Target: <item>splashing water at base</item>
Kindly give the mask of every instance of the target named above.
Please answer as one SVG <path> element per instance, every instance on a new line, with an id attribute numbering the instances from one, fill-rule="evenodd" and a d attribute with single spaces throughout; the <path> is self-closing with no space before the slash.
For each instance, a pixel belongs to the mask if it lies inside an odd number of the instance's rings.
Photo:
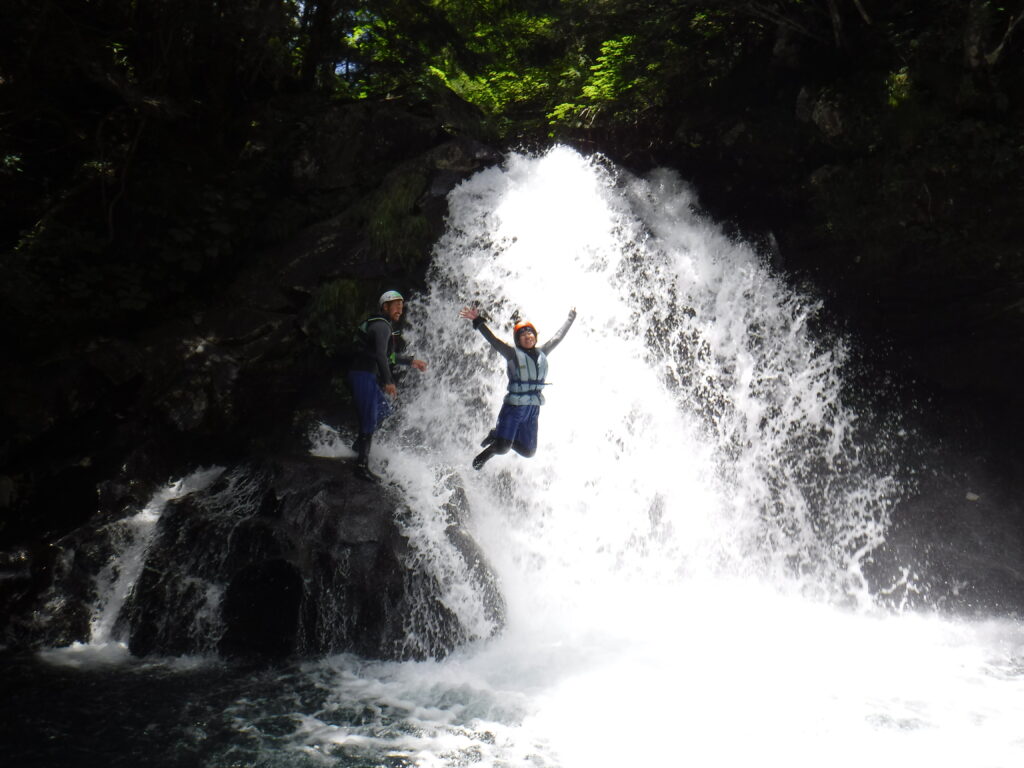
<path id="1" fill-rule="evenodd" d="M 526 588 L 529 615 L 591 612 L 604 624 L 611 608 L 630 611 L 662 587 L 699 576 L 751 577 L 818 597 L 870 605 L 860 570 L 861 557 L 884 538 L 889 506 L 899 491 L 885 460 L 894 438 L 878 429 L 868 436 L 842 400 L 843 345 L 814 338 L 808 327 L 818 305 L 787 290 L 747 247 L 733 243 L 693 213 L 693 197 L 674 175 L 663 173 L 646 182 L 625 177 L 560 147 L 539 158 L 512 156 L 507 166 L 481 173 L 452 192 L 449 230 L 437 246 L 428 295 L 410 304 L 411 341 L 433 366 L 403 410 L 403 427 L 426 436 L 429 462 L 459 467 L 486 548 L 516 572 L 507 589 Z M 504 363 L 456 312 L 471 301 L 489 313 L 495 331 L 507 337 L 514 310 L 538 324 L 541 342 L 560 325 L 569 307 L 578 307 L 578 321 L 552 356 L 537 458 L 499 457 L 478 474 L 462 469 L 494 419 L 504 390 Z"/>
<path id="2" fill-rule="evenodd" d="M 397 415 L 382 433 L 373 460 L 406 491 L 416 511 L 406 528 L 412 545 L 450 587 L 449 606 L 473 635 L 487 637 L 491 619 L 444 555 L 445 502 L 461 486 L 471 512 L 466 524 L 498 573 L 507 605 L 505 630 L 497 637 L 469 644 L 441 662 L 373 663 L 345 656 L 273 672 L 189 709 L 192 719 L 207 717 L 232 736 L 202 751 L 198 765 L 507 766 L 614 768 L 630 765 L 741 766 L 781 762 L 794 766 L 912 765 L 1009 768 L 1024 764 L 1024 630 L 1018 620 L 964 621 L 882 611 L 873 602 L 860 566 L 885 536 L 889 510 L 902 491 L 895 478 L 898 430 L 844 404 L 844 344 L 811 331 L 818 304 L 786 288 L 753 253 L 695 214 L 693 196 L 671 172 L 640 180 L 558 147 L 540 157 L 514 155 L 452 191 L 448 230 L 437 246 L 427 294 L 408 301 L 408 342 L 431 368 L 405 380 Z M 509 341 L 513 311 L 536 323 L 542 344 L 575 306 L 579 318 L 551 358 L 536 457 L 498 456 L 477 473 L 468 464 L 495 419 L 505 387 L 504 362 L 457 312 L 473 301 L 489 313 L 492 330 Z M 321 435 L 322 455 L 348 455 L 341 442 Z"/>
<path id="3" fill-rule="evenodd" d="M 48 659 L 55 663 L 70 665 L 86 664 L 92 661 L 119 661 L 124 659 L 129 651 L 117 624 L 121 611 L 129 599 L 143 569 L 148 549 L 157 529 L 157 524 L 164 509 L 170 501 L 207 487 L 215 481 L 224 470 L 220 467 L 198 470 L 185 477 L 170 483 L 156 492 L 148 504 L 135 514 L 107 525 L 108 535 L 115 546 L 115 554 L 96 576 L 96 599 L 89 622 L 90 636 L 88 643 L 75 643 L 67 647 L 51 649 L 44 652 Z"/>
<path id="4" fill-rule="evenodd" d="M 418 765 L 555 765 L 573 768 L 653 764 L 731 766 L 782 760 L 791 765 L 1018 765 L 1024 752 L 1016 724 L 1024 713 L 1024 633 L 1018 621 L 964 622 L 912 614 L 891 615 L 875 607 L 860 566 L 885 536 L 890 508 L 902 491 L 894 477 L 900 427 L 855 412 L 844 403 L 845 346 L 811 330 L 818 304 L 786 288 L 751 251 L 694 214 L 693 196 L 671 172 L 635 180 L 564 148 L 537 157 L 511 156 L 505 166 L 480 173 L 452 192 L 448 231 L 437 246 L 428 295 L 410 301 L 408 340 L 432 365 L 403 406 L 386 446 L 390 475 L 402 485 L 427 487 L 436 473 L 454 473 L 464 485 L 473 514 L 468 525 L 501 576 L 509 623 L 501 637 L 440 663 L 387 665 L 358 679 L 401 694 L 418 740 L 391 753 Z M 499 456 L 477 473 L 467 466 L 494 420 L 505 387 L 504 363 L 457 312 L 471 302 L 488 312 L 494 332 L 508 340 L 514 310 L 538 325 L 541 344 L 576 306 L 579 319 L 551 358 L 537 457 Z M 326 755 L 359 734 L 344 727 L 303 742 Z"/>

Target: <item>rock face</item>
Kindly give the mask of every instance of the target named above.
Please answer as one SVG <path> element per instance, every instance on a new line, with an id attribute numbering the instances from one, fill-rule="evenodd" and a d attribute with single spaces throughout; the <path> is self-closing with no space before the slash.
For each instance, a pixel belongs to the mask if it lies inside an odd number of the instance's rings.
<path id="1" fill-rule="evenodd" d="M 892 525 L 883 544 L 872 553 L 864 572 L 880 602 L 897 608 L 922 609 L 969 616 L 1020 615 L 1024 610 L 1024 531 L 1019 524 L 1023 514 L 1018 483 L 1006 480 L 1003 471 L 981 456 L 958 453 L 947 446 L 939 445 L 919 451 L 927 466 L 913 481 L 913 491 L 892 510 Z"/>
<path id="2" fill-rule="evenodd" d="M 299 173 L 312 221 L 287 239 L 245 259 L 233 273 L 219 276 L 207 295 L 191 303 L 166 307 L 157 321 L 92 336 L 86 344 L 51 350 L 38 360 L 11 363 L 0 376 L 0 549 L 10 558 L 46 559 L 34 552 L 87 522 L 96 513 L 96 488 L 122 475 L 140 483 L 159 482 L 192 466 L 231 463 L 240 457 L 286 450 L 302 451 L 309 421 L 345 413 L 344 390 L 332 381 L 345 366 L 309 321 L 310 309 L 325 286 L 345 280 L 351 290 L 325 314 L 329 327 L 346 329 L 370 310 L 384 286 L 413 291 L 425 273 L 433 240 L 443 227 L 447 193 L 458 181 L 499 158 L 491 149 L 473 141 L 453 138 L 438 130 L 417 133 L 417 142 L 392 141 L 382 158 L 325 152 Z M 330 111 L 309 128 L 311 146 L 343 146 L 332 132 L 341 116 Z M 378 133 L 389 120 L 395 138 L 410 135 L 400 117 L 386 111 L 370 121 Z M 5 607 L 4 589 L 0 586 L 0 611 Z M 352 176 L 351 162 L 359 167 L 358 179 Z M 321 207 L 333 213 L 316 216 Z"/>
<path id="3" fill-rule="evenodd" d="M 328 107 L 298 128 L 285 191 L 294 206 L 290 230 L 216 277 L 202 298 L 165 307 L 138 327 L 109 328 L 79 344 L 10 365 L 0 379 L 0 626 L 9 645 L 56 646 L 87 640 L 95 628 L 96 579 L 118 579 L 108 564 L 137 534 L 125 521 L 138 513 L 166 478 L 182 476 L 196 466 L 229 466 L 216 486 L 170 503 L 153 532 L 153 545 L 116 626 L 135 653 L 311 654 L 349 651 L 386 659 L 442 655 L 470 635 L 444 605 L 432 576 L 407 566 L 408 541 L 399 528 L 403 502 L 395 489 L 372 490 L 353 482 L 339 464 L 306 458 L 260 458 L 305 451 L 308 427 L 321 420 L 340 426 L 348 411 L 344 387 L 336 383 L 345 363 L 319 328 L 350 329 L 385 286 L 414 291 L 425 272 L 432 243 L 443 227 L 447 192 L 463 178 L 498 159 L 496 152 L 470 139 L 452 137 L 436 119 L 386 104 Z M 466 560 L 476 587 L 491 590 L 489 619 L 500 625 L 500 595 L 457 519 L 451 519 L 447 535 L 457 559 Z"/>
<path id="4" fill-rule="evenodd" d="M 399 525 L 407 508 L 398 488 L 374 485 L 353 477 L 346 461 L 309 457 L 281 457 L 226 469 L 210 486 L 167 503 L 152 533 L 133 589 L 117 614 L 113 635 L 126 641 L 135 656 L 215 653 L 230 657 L 285 657 L 350 652 L 370 658 L 396 659 L 441 657 L 474 636 L 460 617 L 447 607 L 437 575 L 419 558 L 409 557 L 414 545 Z M 96 593 L 97 575 L 133 566 L 115 555 L 126 550 L 124 521 L 110 521 L 76 531 L 62 542 L 53 584 L 7 629 L 8 643 L 31 646 L 86 642 L 96 613 L 117 595 Z M 501 627 L 504 608 L 495 578 L 472 538 L 451 515 L 438 523 L 448 526 L 452 555 L 473 583 L 492 632 Z"/>

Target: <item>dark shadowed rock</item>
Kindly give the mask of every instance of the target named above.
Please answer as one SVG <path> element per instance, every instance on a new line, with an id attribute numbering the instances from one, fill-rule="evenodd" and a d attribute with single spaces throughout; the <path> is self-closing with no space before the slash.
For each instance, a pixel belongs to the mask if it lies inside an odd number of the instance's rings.
<path id="1" fill-rule="evenodd" d="M 255 654 L 272 657 L 280 657 L 288 654 L 297 646 L 300 627 L 300 607 L 304 583 L 298 569 L 286 559 L 262 561 L 242 568 L 233 577 L 224 596 L 222 614 L 225 630 L 218 647 L 228 655 L 240 655 Z"/>
<path id="2" fill-rule="evenodd" d="M 259 657 L 308 656 L 344 652 L 385 659 L 440 657 L 475 636 L 444 603 L 441 583 L 422 558 L 410 557 L 410 542 L 399 523 L 409 512 L 397 486 L 371 484 L 354 477 L 347 461 L 300 456 L 268 459 L 227 469 L 208 487 L 167 503 L 147 544 L 139 576 L 117 619 L 113 636 L 126 639 L 133 655 L 218 653 L 227 656 Z M 7 640 L 15 646 L 39 647 L 88 641 L 97 601 L 97 574 L 132 566 L 112 558 L 132 541 L 123 520 L 112 515 L 103 525 L 83 527 L 53 548 L 51 584 L 7 627 Z M 464 517 L 452 515 L 446 524 L 454 558 L 462 558 L 494 632 L 502 626 L 503 605 L 494 575 L 462 524 Z M 124 497 L 110 489 L 109 496 L 119 505 Z"/>
<path id="3" fill-rule="evenodd" d="M 977 460 L 964 457 L 947 456 L 923 472 L 917 481 L 915 492 L 895 507 L 885 543 L 874 552 L 865 570 L 872 587 L 884 603 L 903 608 L 930 609 L 961 615 L 1021 614 L 1024 610 L 1024 530 L 1020 523 L 1023 511 L 1014 485 Z"/>
<path id="4" fill-rule="evenodd" d="M 354 286 L 343 313 L 354 316 L 365 313 L 385 282 L 412 290 L 426 271 L 433 242 L 443 229 L 449 190 L 473 172 L 500 159 L 497 153 L 474 140 L 451 137 L 436 120 L 393 105 L 350 104 L 328 109 L 304 125 L 298 134 L 291 176 L 306 223 L 237 262 L 234 271 L 217 276 L 216 290 L 199 302 L 164 309 L 146 326 L 125 325 L 122 336 L 95 335 L 84 344 L 53 351 L 35 362 L 12 363 L 0 378 L 0 475 L 7 477 L 0 528 L 0 549 L 46 546 L 96 513 L 93 486 L 119 475 L 127 463 L 141 471 L 133 479 L 160 482 L 181 466 L 233 462 L 237 457 L 275 450 L 302 450 L 295 414 L 337 412 L 340 404 L 330 381 L 341 366 L 321 339 L 310 338 L 303 320 L 310 300 L 324 285 L 343 278 Z M 88 494 L 71 504 L 52 503 L 52 488 L 63 485 L 68 467 L 89 466 Z"/>

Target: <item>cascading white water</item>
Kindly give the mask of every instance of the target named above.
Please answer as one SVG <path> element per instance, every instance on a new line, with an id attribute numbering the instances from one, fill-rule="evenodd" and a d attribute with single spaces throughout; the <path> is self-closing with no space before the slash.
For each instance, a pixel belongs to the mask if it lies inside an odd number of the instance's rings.
<path id="1" fill-rule="evenodd" d="M 899 426 L 882 431 L 844 403 L 844 345 L 811 332 L 817 303 L 788 289 L 752 251 L 694 213 L 694 197 L 674 174 L 665 171 L 640 181 L 562 147 L 538 157 L 514 155 L 451 192 L 448 230 L 437 246 L 427 294 L 408 301 L 406 339 L 431 368 L 401 386 L 400 413 L 380 441 L 390 477 L 417 494 L 423 514 L 410 533 L 415 543 L 440 540 L 446 486 L 436 478 L 457 474 L 473 509 L 469 525 L 501 578 L 508 623 L 501 636 L 438 663 L 318 668 L 341 701 L 390 701 L 385 721 L 405 723 L 401 734 L 377 721 L 362 729 L 307 717 L 294 745 L 320 754 L 346 755 L 365 747 L 423 765 L 556 765 L 572 768 L 653 764 L 731 766 L 783 761 L 790 765 L 1018 765 L 1024 748 L 1014 724 L 1024 715 L 1024 637 L 1018 622 L 960 623 L 913 615 L 890 615 L 875 607 L 861 571 L 862 560 L 884 539 L 890 507 L 900 492 L 889 457 Z M 474 301 L 490 314 L 493 331 L 509 340 L 513 310 L 537 324 L 542 343 L 576 307 L 579 319 L 552 355 L 536 457 L 498 456 L 477 473 L 468 464 L 494 421 L 505 387 L 504 362 L 457 312 Z M 458 606 L 464 624 L 484 624 L 472 599 Z"/>
<path id="2" fill-rule="evenodd" d="M 787 288 L 754 253 L 693 212 L 694 197 L 672 172 L 639 180 L 562 147 L 540 156 L 517 155 L 461 184 L 451 195 L 449 229 L 437 246 L 427 294 L 409 300 L 407 340 L 430 369 L 401 381 L 397 414 L 382 430 L 371 461 L 406 492 L 405 526 L 415 558 L 436 577 L 445 603 L 473 641 L 441 661 L 382 663 L 343 656 L 243 677 L 232 700 L 219 690 L 205 700 L 186 679 L 181 723 L 166 725 L 168 743 L 195 761 L 171 753 L 173 764 L 471 766 L 514 768 L 619 768 L 636 765 L 721 767 L 773 764 L 1015 768 L 1024 763 L 1024 628 L 1016 618 L 969 621 L 882 610 L 869 593 L 861 566 L 886 533 L 890 508 L 901 492 L 891 457 L 900 426 L 880 427 L 846 402 L 843 343 L 811 332 L 817 303 Z M 497 335 L 510 338 L 508 321 L 515 309 L 537 325 L 542 343 L 575 307 L 579 318 L 553 354 L 536 457 L 498 456 L 477 473 L 469 463 L 493 423 L 505 388 L 504 363 L 457 312 L 472 301 L 488 312 Z M 460 486 L 469 502 L 467 525 L 499 577 L 506 604 L 506 627 L 493 637 L 494 617 L 446 532 L 452 496 Z M 93 639 L 108 638 L 115 605 L 96 615 Z M 315 452 L 340 457 L 351 453 L 325 432 Z M 145 528 L 173 488 L 136 521 Z M 134 579 L 129 567 L 108 580 L 127 588 Z"/>
<path id="3" fill-rule="evenodd" d="M 144 566 L 147 552 L 155 534 L 160 517 L 169 502 L 193 492 L 202 490 L 214 482 L 223 472 L 222 466 L 198 470 L 159 489 L 145 506 L 135 514 L 109 524 L 107 532 L 113 546 L 113 553 L 109 561 L 97 575 L 95 587 L 96 596 L 90 619 L 90 637 L 87 643 L 75 643 L 65 648 L 52 649 L 46 652 L 46 657 L 59 663 L 77 663 L 84 659 L 104 658 L 117 661 L 127 655 L 127 644 L 122 633 L 118 631 L 118 619 L 136 584 Z"/>
<path id="4" fill-rule="evenodd" d="M 452 193 L 449 230 L 436 248 L 430 294 L 410 304 L 411 341 L 433 366 L 405 407 L 405 423 L 427 433 L 434 459 L 463 467 L 493 422 L 504 388 L 504 363 L 456 312 L 461 305 L 477 301 L 494 319 L 494 330 L 509 336 L 507 320 L 515 309 L 539 325 L 542 340 L 560 325 L 571 306 L 580 316 L 563 344 L 553 353 L 538 455 L 532 462 L 510 456 L 493 460 L 479 476 L 464 471 L 477 510 L 491 509 L 523 543 L 517 556 L 536 558 L 537 568 L 526 569 L 552 590 L 585 577 L 587 588 L 562 595 L 572 607 L 596 599 L 606 608 L 608 596 L 630 582 L 622 597 L 629 606 L 636 598 L 633 588 L 716 574 L 789 580 L 801 591 L 867 600 L 858 560 L 882 538 L 896 484 L 889 474 L 860 463 L 867 448 L 854 442 L 855 415 L 842 403 L 842 345 L 817 342 L 807 328 L 818 306 L 787 290 L 748 247 L 734 243 L 692 212 L 694 199 L 674 175 L 664 172 L 645 182 L 621 176 L 564 148 L 539 158 L 511 157 L 507 168 L 487 170 Z M 891 438 L 875 433 L 874 450 Z"/>

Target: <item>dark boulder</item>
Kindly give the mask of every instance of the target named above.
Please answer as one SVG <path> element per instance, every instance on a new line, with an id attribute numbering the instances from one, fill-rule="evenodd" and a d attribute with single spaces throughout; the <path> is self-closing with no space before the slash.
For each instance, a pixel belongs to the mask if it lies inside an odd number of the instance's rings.
<path id="1" fill-rule="evenodd" d="M 269 459 L 228 469 L 206 488 L 166 503 L 145 546 L 140 571 L 115 623 L 112 636 L 126 641 L 133 655 L 219 654 L 231 657 L 313 656 L 345 652 L 383 659 L 442 657 L 460 644 L 474 639 L 481 625 L 497 632 L 503 621 L 503 605 L 495 578 L 478 547 L 455 516 L 447 520 L 450 558 L 462 559 L 486 619 L 466 622 L 444 603 L 443 587 L 428 558 L 410 556 L 415 546 L 402 526 L 410 511 L 397 485 L 374 485 L 354 477 L 347 461 L 301 456 Z M 107 588 L 116 572 L 132 564 L 118 561 L 116 554 L 127 550 L 124 518 L 80 529 L 55 548 L 53 581 L 8 625 L 7 639 L 12 645 L 35 647 L 89 641 L 98 606 L 117 598 L 97 593 L 105 568 Z"/>
<path id="2" fill-rule="evenodd" d="M 915 477 L 912 490 L 892 510 L 892 523 L 885 540 L 866 564 L 865 573 L 880 602 L 899 609 L 935 610 L 939 613 L 980 617 L 1024 614 L 1024 529 L 1020 521 L 1024 518 L 1017 483 L 1008 479 L 984 457 L 958 454 L 944 447 L 945 455 L 929 454 L 930 464 Z"/>
<path id="3" fill-rule="evenodd" d="M 161 308 L 144 323 L 126 322 L 122 327 L 8 366 L 0 377 L 0 550 L 50 545 L 96 513 L 95 486 L 121 474 L 126 464 L 136 469 L 135 480 L 160 482 L 184 466 L 233 463 L 241 457 L 277 451 L 303 451 L 308 421 L 342 411 L 347 404 L 334 381 L 344 362 L 335 337 L 370 310 L 383 284 L 411 291 L 422 285 L 434 241 L 443 228 L 449 190 L 473 172 L 500 159 L 494 151 L 472 140 L 453 138 L 419 118 L 382 106 L 379 111 L 357 106 L 328 111 L 310 122 L 298 147 L 335 147 L 333 152 L 315 152 L 316 163 L 303 167 L 296 205 L 307 212 L 302 223 L 216 277 L 201 296 Z M 337 139 L 337 120 L 366 121 L 367 136 L 392 136 L 386 150 L 371 140 L 378 154 Z M 84 487 L 69 503 L 54 503 L 54 488 L 66 493 Z M 311 306 L 321 313 L 322 323 L 310 322 Z M 344 282 L 346 291 L 324 291 Z M 345 342 L 352 337 L 349 329 L 340 334 Z"/>

